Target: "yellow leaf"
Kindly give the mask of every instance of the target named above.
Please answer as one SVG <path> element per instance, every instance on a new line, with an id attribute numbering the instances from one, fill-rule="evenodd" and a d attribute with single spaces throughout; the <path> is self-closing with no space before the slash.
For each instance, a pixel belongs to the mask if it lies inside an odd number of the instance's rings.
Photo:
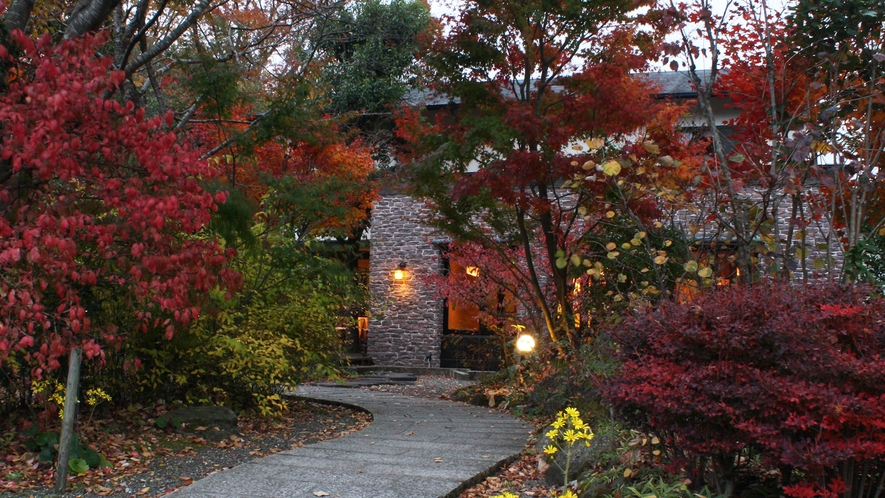
<path id="1" fill-rule="evenodd" d="M 668 258 L 667 256 L 657 256 L 654 260 L 655 264 L 659 265 L 663 265 L 667 262 Z"/>
<path id="2" fill-rule="evenodd" d="M 713 275 L 712 274 L 712 270 L 710 267 L 707 267 L 703 268 L 698 271 L 698 275 L 703 278 L 708 278 Z"/>
<path id="3" fill-rule="evenodd" d="M 607 176 L 613 176 L 618 175 L 621 171 L 621 165 L 617 161 L 611 160 L 603 164 L 603 173 Z"/>
<path id="4" fill-rule="evenodd" d="M 629 478 L 632 474 L 633 473 L 631 469 L 630 468 L 626 468 L 628 469 L 625 469 L 623 474 L 625 478 Z"/>
<path id="5" fill-rule="evenodd" d="M 632 247 L 631 243 L 627 242 L 626 242 L 621 245 L 622 249 L 627 250 L 628 250 Z"/>
<path id="6" fill-rule="evenodd" d="M 684 264 L 684 269 L 686 272 L 693 273 L 697 272 L 698 268 L 698 263 L 695 261 L 689 261 Z"/>
<path id="7" fill-rule="evenodd" d="M 610 251 L 612 252 L 608 252 L 607 255 L 608 259 L 615 259 L 618 257 L 619 253 L 618 251 Z"/>
<path id="8" fill-rule="evenodd" d="M 616 249 L 617 245 L 613 242 L 610 242 L 605 246 L 608 251 L 612 251 L 612 250 Z"/>
<path id="9" fill-rule="evenodd" d="M 652 142 L 645 142 L 642 144 L 644 149 L 651 154 L 658 155 L 660 154 L 660 147 Z"/>
<path id="10" fill-rule="evenodd" d="M 606 215 L 606 217 L 610 219 L 615 217 L 616 215 L 614 211 L 607 211 L 605 215 Z"/>
<path id="11" fill-rule="evenodd" d="M 594 161 L 590 160 L 588 160 L 582 165 L 582 169 L 587 170 L 592 170 L 595 166 L 596 165 Z"/>
<path id="12" fill-rule="evenodd" d="M 597 137 L 586 141 L 587 146 L 592 150 L 596 150 L 600 148 L 604 145 L 605 141 L 604 138 Z"/>

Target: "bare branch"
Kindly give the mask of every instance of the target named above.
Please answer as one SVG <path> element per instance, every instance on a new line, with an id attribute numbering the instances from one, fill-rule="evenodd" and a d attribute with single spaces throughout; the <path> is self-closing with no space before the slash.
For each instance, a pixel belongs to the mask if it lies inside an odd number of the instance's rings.
<path id="1" fill-rule="evenodd" d="M 147 63 L 147 62 L 160 54 L 170 47 L 185 31 L 194 25 L 204 13 L 209 11 L 226 2 L 226 0 L 222 0 L 219 4 L 210 7 L 210 0 L 199 0 L 185 19 L 168 34 L 156 43 L 150 47 L 147 51 L 143 52 L 131 62 L 125 66 L 125 71 L 127 75 L 131 75 Z"/>

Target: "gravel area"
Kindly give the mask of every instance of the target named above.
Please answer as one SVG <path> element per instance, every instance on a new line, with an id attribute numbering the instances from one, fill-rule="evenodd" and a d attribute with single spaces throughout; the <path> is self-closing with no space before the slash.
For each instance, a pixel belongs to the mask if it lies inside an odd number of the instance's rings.
<path id="1" fill-rule="evenodd" d="M 367 389 L 385 392 L 399 393 L 409 396 L 448 399 L 453 392 L 462 387 L 474 384 L 474 381 L 462 381 L 443 376 L 418 376 L 414 384 L 381 385 L 367 387 Z"/>
<path id="2" fill-rule="evenodd" d="M 149 497 L 163 496 L 169 492 L 207 475 L 236 466 L 266 455 L 341 436 L 362 429 L 370 423 L 371 415 L 346 408 L 293 400 L 291 412 L 279 423 L 257 425 L 249 421 L 240 423 L 241 434 L 218 444 L 194 438 L 191 445 L 180 449 L 175 456 L 155 457 L 149 462 L 147 471 L 131 476 L 109 479 L 100 485 L 85 487 L 60 495 L 53 494 L 50 489 L 35 489 L 20 493 L 3 494 L 12 497 L 36 497 L 59 496 L 64 498 L 105 496 L 120 497 L 140 496 Z M 364 387 L 372 390 L 432 398 L 446 398 L 457 389 L 473 383 L 440 376 L 419 376 L 413 385 L 384 385 Z"/>

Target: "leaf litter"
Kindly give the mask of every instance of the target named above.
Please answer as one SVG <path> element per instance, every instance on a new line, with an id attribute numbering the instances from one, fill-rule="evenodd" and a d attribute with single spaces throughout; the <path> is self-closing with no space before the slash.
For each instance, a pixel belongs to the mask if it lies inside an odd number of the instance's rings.
<path id="1" fill-rule="evenodd" d="M 278 419 L 241 415 L 238 420 L 238 433 L 217 440 L 209 439 L 210 427 L 191 435 L 179 434 L 156 427 L 153 420 L 167 411 L 167 407 L 160 405 L 148 408 L 137 406 L 119 410 L 78 429 L 80 438 L 107 459 L 111 467 L 88 470 L 85 474 L 68 476 L 68 491 L 63 497 L 126 496 L 152 497 L 165 495 L 174 490 L 192 484 L 196 479 L 267 455 L 355 432 L 371 424 L 371 415 L 354 410 L 291 399 L 288 412 Z M 24 436 L 7 421 L 0 424 L 0 494 L 23 497 L 58 496 L 51 493 L 55 478 L 55 464 L 40 462 L 36 453 L 27 451 L 23 444 Z"/>

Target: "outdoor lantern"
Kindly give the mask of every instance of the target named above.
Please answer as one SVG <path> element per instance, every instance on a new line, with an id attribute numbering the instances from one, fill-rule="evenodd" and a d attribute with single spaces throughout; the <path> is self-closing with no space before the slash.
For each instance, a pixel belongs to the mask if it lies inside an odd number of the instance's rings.
<path id="1" fill-rule="evenodd" d="M 531 353 L 534 349 L 536 345 L 536 342 L 533 336 L 529 334 L 523 334 L 518 337 L 516 344 L 516 348 L 519 353 L 524 354 Z"/>
<path id="2" fill-rule="evenodd" d="M 405 273 L 406 263 L 402 262 L 397 268 L 394 272 L 394 279 L 397 280 L 403 280 L 405 277 Z"/>
<path id="3" fill-rule="evenodd" d="M 467 266 L 465 270 L 466 274 L 472 277 L 478 277 L 480 273 L 480 269 L 478 267 L 474 266 Z"/>

